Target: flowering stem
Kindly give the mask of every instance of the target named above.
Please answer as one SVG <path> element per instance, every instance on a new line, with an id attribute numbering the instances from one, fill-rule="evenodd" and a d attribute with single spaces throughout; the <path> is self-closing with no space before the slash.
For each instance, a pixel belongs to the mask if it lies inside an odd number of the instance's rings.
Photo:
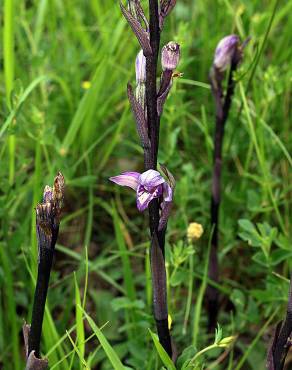
<path id="1" fill-rule="evenodd" d="M 286 356 L 291 345 L 292 323 L 292 276 L 291 274 L 290 283 L 290 288 L 288 302 L 286 317 L 282 325 L 277 338 L 276 341 L 273 355 L 274 367 L 275 370 L 282 370 L 284 367 Z M 288 342 L 290 338 L 290 343 Z"/>
<path id="2" fill-rule="evenodd" d="M 46 300 L 55 247 L 59 230 L 60 214 L 62 206 L 64 193 L 64 176 L 59 172 L 55 179 L 53 188 L 46 186 L 44 191 L 42 203 L 38 204 L 36 208 L 36 226 L 38 245 L 38 270 L 36 286 L 35 290 L 31 325 L 28 331 L 27 346 L 26 350 L 27 354 L 27 363 L 31 362 L 31 352 L 34 351 L 32 354 L 34 358 L 38 359 L 40 355 L 40 344 L 42 327 Z"/>
<path id="3" fill-rule="evenodd" d="M 214 148 L 212 185 L 211 208 L 211 225 L 215 228 L 212 235 L 209 265 L 209 272 L 208 277 L 218 283 L 219 277 L 218 254 L 218 234 L 219 216 L 221 192 L 221 188 L 220 184 L 221 180 L 222 162 L 222 151 L 225 125 L 228 118 L 235 86 L 234 73 L 239 62 L 233 61 L 231 65 L 228 81 L 227 90 L 223 105 L 221 100 L 223 95 L 221 87 L 216 89 L 212 83 L 216 106 L 216 120 L 214 140 Z M 208 331 L 211 332 L 216 328 L 217 322 L 217 318 L 219 309 L 218 304 L 219 297 L 218 290 L 209 285 L 207 290 L 208 308 L 209 321 L 208 326 Z"/>
<path id="4" fill-rule="evenodd" d="M 149 0 L 149 23 L 150 43 L 152 50 L 152 54 L 146 57 L 146 93 L 147 121 L 149 138 L 151 145 L 150 151 L 144 153 L 144 161 L 145 171 L 157 168 L 157 162 L 159 139 L 159 131 L 160 121 L 157 112 L 157 91 L 156 84 L 157 66 L 159 47 L 160 42 L 159 23 L 158 4 L 157 0 Z M 158 199 L 153 199 L 149 205 L 149 223 L 151 235 L 155 232 L 157 233 L 159 221 L 159 203 Z M 164 254 L 164 245 L 159 244 Z"/>
<path id="5" fill-rule="evenodd" d="M 156 170 L 157 166 L 157 161 L 159 141 L 159 133 L 160 121 L 157 110 L 157 91 L 156 82 L 158 57 L 160 41 L 159 19 L 158 0 L 149 0 L 149 27 L 150 43 L 152 51 L 151 55 L 146 56 L 146 93 L 147 121 L 149 137 L 151 147 L 150 151 L 144 151 L 144 161 L 145 171 L 152 169 Z M 159 199 L 153 199 L 149 205 L 149 224 L 152 242 L 151 245 L 151 252 L 152 256 L 157 256 L 154 250 L 156 242 L 153 242 L 155 234 L 157 236 L 158 246 L 162 252 L 163 260 L 163 265 L 156 258 L 151 258 L 152 271 L 157 269 L 156 263 L 164 270 L 158 273 L 165 274 L 164 254 L 165 244 L 165 234 L 166 228 L 158 232 L 159 218 Z M 159 340 L 162 345 L 171 358 L 172 351 L 170 335 L 168 327 L 167 299 L 157 300 L 154 299 L 154 312 Z M 152 273 L 153 294 L 156 298 L 162 290 L 166 296 L 166 280 L 156 280 Z M 159 311 L 164 313 L 163 317 L 157 317 L 156 313 Z"/>
<path id="6" fill-rule="evenodd" d="M 29 334 L 28 349 L 28 356 L 31 351 L 35 350 L 35 356 L 38 357 L 40 356 L 40 344 L 42 327 L 45 305 L 47 294 L 51 268 L 53 259 L 54 249 L 49 249 L 43 246 L 40 246 L 40 256 L 38 266 L 38 271 L 37 282 L 34 297 L 34 301 L 32 315 L 32 320 Z"/>

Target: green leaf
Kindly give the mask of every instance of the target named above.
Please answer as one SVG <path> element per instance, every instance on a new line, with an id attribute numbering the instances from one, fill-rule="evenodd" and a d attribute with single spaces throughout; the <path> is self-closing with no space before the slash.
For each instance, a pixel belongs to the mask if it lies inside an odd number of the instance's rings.
<path id="1" fill-rule="evenodd" d="M 238 289 L 234 289 L 231 294 L 230 298 L 233 303 L 238 311 L 240 311 L 240 312 L 244 310 L 245 302 L 245 298 L 244 293 L 240 290 Z"/>
<path id="2" fill-rule="evenodd" d="M 217 324 L 217 328 L 215 330 L 215 339 L 214 343 L 217 344 L 221 341 L 223 335 L 223 331 L 219 324 Z"/>
<path id="3" fill-rule="evenodd" d="M 94 332 L 107 356 L 112 365 L 114 369 L 115 370 L 124 370 L 127 368 L 125 367 L 124 367 L 115 351 L 101 331 L 94 322 L 93 320 L 85 311 L 81 306 L 79 306 L 86 318 L 90 326 Z"/>
<path id="4" fill-rule="evenodd" d="M 187 370 L 192 368 L 189 365 L 190 359 L 195 356 L 196 353 L 198 352 L 196 347 L 192 345 L 183 350 L 182 354 L 178 357 L 177 363 L 177 367 L 182 370 Z"/>
<path id="5" fill-rule="evenodd" d="M 290 250 L 276 249 L 278 250 L 273 251 L 270 256 L 270 262 L 272 266 L 275 266 L 282 262 L 282 261 L 287 260 L 292 256 L 292 250 L 288 251 Z"/>
<path id="6" fill-rule="evenodd" d="M 181 270 L 175 270 L 173 274 L 172 272 L 169 282 L 172 287 L 175 287 L 179 285 L 184 281 L 186 281 L 187 277 L 188 276 L 186 272 Z"/>
<path id="7" fill-rule="evenodd" d="M 114 311 L 118 311 L 122 309 L 136 309 L 143 310 L 145 307 L 145 303 L 141 300 L 137 300 L 133 301 L 129 299 L 126 297 L 120 297 L 116 298 L 111 301 L 111 305 Z"/>
<path id="8" fill-rule="evenodd" d="M 155 346 L 158 354 L 161 360 L 168 370 L 176 370 L 176 368 L 173 362 L 160 343 L 158 338 L 156 334 L 155 334 L 149 329 L 148 329 L 149 331 Z"/>
<path id="9" fill-rule="evenodd" d="M 238 235 L 240 236 L 240 238 L 248 242 L 248 244 L 254 247 L 259 247 L 262 245 L 262 241 L 259 234 L 258 233 L 255 226 L 248 220 L 246 219 L 239 219 L 238 223 L 242 231 L 240 231 Z"/>
<path id="10" fill-rule="evenodd" d="M 75 288 L 75 295 L 76 315 L 76 332 L 78 349 L 80 354 L 80 359 L 84 360 L 85 346 L 85 338 L 83 321 L 82 312 L 79 307 L 81 307 L 81 299 L 78 285 L 75 273 L 74 272 Z"/>
<path id="11" fill-rule="evenodd" d="M 256 232 L 255 227 L 252 223 L 252 222 L 246 219 L 241 219 L 237 221 L 239 222 L 238 223 L 241 228 L 246 231 L 250 233 Z"/>
<path id="12" fill-rule="evenodd" d="M 262 251 L 258 251 L 260 252 L 255 253 L 252 258 L 252 260 L 259 264 L 260 265 L 264 267 L 268 267 L 269 265 L 269 263 L 265 255 Z"/>

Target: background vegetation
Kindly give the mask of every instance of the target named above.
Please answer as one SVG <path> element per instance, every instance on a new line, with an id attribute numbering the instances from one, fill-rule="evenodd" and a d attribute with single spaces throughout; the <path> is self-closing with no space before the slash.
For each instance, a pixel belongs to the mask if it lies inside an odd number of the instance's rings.
<path id="1" fill-rule="evenodd" d="M 4 0 L 1 9 L 1 54 L 0 196 L 0 368 L 21 370 L 25 365 L 21 328 L 24 320 L 30 321 L 37 257 L 34 208 L 40 200 L 44 184 L 50 184 L 58 170 L 62 170 L 67 182 L 66 203 L 51 281 L 43 333 L 42 351 L 49 359 L 51 369 L 113 369 L 97 338 L 100 334 L 94 323 L 98 326 L 124 364 L 135 369 L 161 369 L 161 364 L 148 329 L 155 330 L 151 312 L 151 286 L 148 257 L 147 215 L 138 214 L 133 193 L 109 183 L 108 178 L 125 170 L 143 170 L 143 159 L 126 95 L 126 82 L 134 80 L 134 59 L 139 48 L 119 10 L 118 2 L 111 0 L 16 1 Z M 179 68 L 184 77 L 178 78 L 166 104 L 161 126 L 160 162 L 165 163 L 177 180 L 175 203 L 167 234 L 167 267 L 169 279 L 169 309 L 172 322 L 172 334 L 179 355 L 185 349 L 185 359 L 195 356 L 194 344 L 200 351 L 214 342 L 214 336 L 206 335 L 206 313 L 201 299 L 206 281 L 204 271 L 210 233 L 209 216 L 214 118 L 214 106 L 208 82 L 208 74 L 216 44 L 225 35 L 234 32 L 243 38 L 252 37 L 239 73 L 233 107 L 226 129 L 223 178 L 224 186 L 220 230 L 221 291 L 222 309 L 219 320 L 224 336 L 236 336 L 234 347 L 207 351 L 200 359 L 210 369 L 264 369 L 266 352 L 273 327 L 285 314 L 292 258 L 291 239 L 291 149 L 291 59 L 292 1 L 245 0 L 178 0 L 175 10 L 167 19 L 162 44 L 173 39 L 181 44 L 182 56 Z M 205 231 L 199 242 L 189 245 L 186 236 L 188 224 L 194 221 L 203 224 Z M 82 305 L 93 321 L 83 319 Z"/>

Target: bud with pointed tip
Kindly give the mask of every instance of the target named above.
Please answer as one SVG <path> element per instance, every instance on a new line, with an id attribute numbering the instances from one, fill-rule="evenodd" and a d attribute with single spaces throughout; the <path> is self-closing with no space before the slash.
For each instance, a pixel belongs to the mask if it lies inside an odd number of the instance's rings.
<path id="1" fill-rule="evenodd" d="M 136 76 L 136 85 L 137 83 L 136 90 L 136 98 L 138 102 L 139 102 L 145 112 L 146 107 L 145 100 L 146 88 L 145 84 L 146 80 L 146 59 L 143 53 L 143 50 L 139 50 L 141 51 L 137 54 L 135 66 Z"/>
<path id="2" fill-rule="evenodd" d="M 160 5 L 159 22 L 160 30 L 162 30 L 164 21 L 167 16 L 172 10 L 175 6 L 176 4 L 176 0 L 160 0 Z"/>
<path id="3" fill-rule="evenodd" d="M 213 63 L 215 68 L 216 68 L 221 72 L 225 71 L 231 64 L 234 56 L 238 49 L 239 43 L 239 37 L 236 35 L 232 34 L 223 38 L 218 44 L 215 51 L 214 61 Z"/>
<path id="4" fill-rule="evenodd" d="M 46 185 L 44 189 L 43 196 L 43 203 L 48 203 L 52 201 L 53 197 L 53 190 L 50 186 Z"/>
<path id="5" fill-rule="evenodd" d="M 180 48 L 179 44 L 173 41 L 171 41 L 162 48 L 161 57 L 161 62 L 163 71 L 168 70 L 174 70 L 177 66 L 179 62 L 180 56 Z"/>
<path id="6" fill-rule="evenodd" d="M 135 66 L 136 76 L 136 81 L 137 85 L 146 82 L 146 59 L 143 53 L 143 50 L 140 50 L 138 54 L 137 54 Z"/>

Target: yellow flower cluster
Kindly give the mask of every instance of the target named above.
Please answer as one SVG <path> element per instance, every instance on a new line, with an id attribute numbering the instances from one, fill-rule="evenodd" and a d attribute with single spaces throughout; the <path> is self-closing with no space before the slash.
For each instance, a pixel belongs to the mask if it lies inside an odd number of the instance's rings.
<path id="1" fill-rule="evenodd" d="M 202 225 L 198 223 L 194 222 L 193 222 L 189 224 L 187 231 L 187 237 L 190 242 L 198 240 L 202 235 L 204 231 Z"/>

